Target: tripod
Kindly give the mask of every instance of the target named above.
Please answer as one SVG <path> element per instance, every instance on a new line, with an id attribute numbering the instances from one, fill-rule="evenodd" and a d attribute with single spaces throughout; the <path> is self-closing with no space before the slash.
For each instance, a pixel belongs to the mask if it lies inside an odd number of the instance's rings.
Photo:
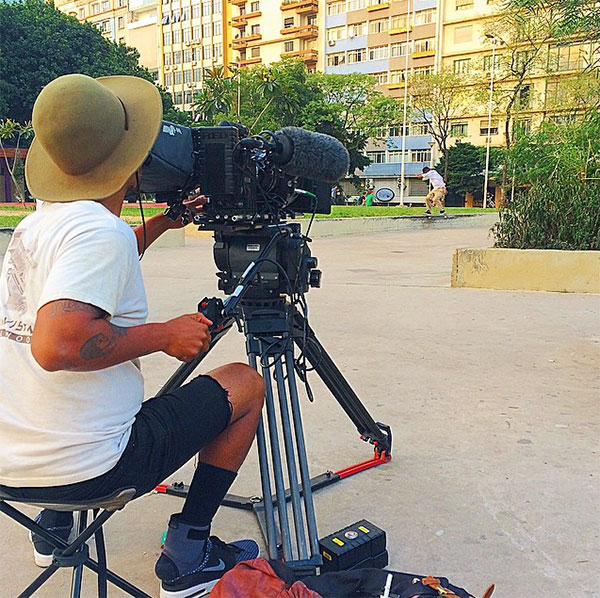
<path id="1" fill-rule="evenodd" d="M 246 336 L 246 348 L 249 364 L 263 375 L 266 389 L 265 408 L 257 429 L 257 442 L 261 480 L 262 498 L 227 495 L 222 505 L 254 511 L 257 516 L 271 559 L 281 558 L 298 573 L 313 573 L 322 563 L 319 550 L 313 491 L 391 459 L 392 434 L 389 426 L 375 422 L 330 357 L 291 297 L 320 284 L 320 274 L 308 248 L 308 238 L 301 236 L 299 224 L 266 226 L 258 231 L 222 231 L 215 234 L 215 260 L 220 268 L 220 289 L 233 292 L 225 301 L 215 298 L 202 300 L 197 308 L 213 322 L 210 348 L 189 363 L 181 365 L 158 393 L 165 394 L 183 384 L 205 357 L 236 322 Z M 296 377 L 298 363 L 293 355 L 295 344 L 360 432 L 362 439 L 374 445 L 376 455 L 371 459 L 337 472 L 329 472 L 310 479 Z M 156 490 L 179 496 L 186 496 L 187 486 L 180 484 L 160 485 Z M 250 261 L 247 248 L 258 246 L 263 250 L 256 260 Z M 284 461 L 289 489 L 285 488 Z M 289 516 L 287 502 L 291 503 L 292 521 Z"/>

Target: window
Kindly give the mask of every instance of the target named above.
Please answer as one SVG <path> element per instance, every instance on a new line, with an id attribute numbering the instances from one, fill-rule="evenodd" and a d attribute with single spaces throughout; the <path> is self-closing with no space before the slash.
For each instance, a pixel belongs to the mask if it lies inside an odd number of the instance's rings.
<path id="1" fill-rule="evenodd" d="M 260 47 L 252 47 L 251 50 L 251 57 L 255 58 L 260 57 Z"/>
<path id="2" fill-rule="evenodd" d="M 416 68 L 413 69 L 413 74 L 419 76 L 425 76 L 434 74 L 434 69 L 433 65 L 432 65 L 424 67 Z"/>
<path id="3" fill-rule="evenodd" d="M 560 80 L 548 80 L 546 83 L 546 87 L 545 102 L 547 107 L 558 107 L 565 104 L 567 101 L 568 93 Z"/>
<path id="4" fill-rule="evenodd" d="M 85 18 L 85 8 L 80 8 L 79 11 L 79 19 L 81 19 Z"/>
<path id="5" fill-rule="evenodd" d="M 429 38 L 425 39 L 421 39 L 414 42 L 414 52 L 416 53 L 434 51 L 435 49 L 435 38 Z"/>
<path id="6" fill-rule="evenodd" d="M 172 23 L 179 22 L 181 19 L 181 14 L 179 10 L 173 10 L 171 17 L 171 21 Z"/>
<path id="7" fill-rule="evenodd" d="M 424 136 L 429 135 L 429 127 L 427 123 L 423 122 L 417 122 L 411 124 L 412 135 L 417 136 Z"/>
<path id="8" fill-rule="evenodd" d="M 552 72 L 557 71 L 582 70 L 589 66 L 591 54 L 591 46 L 587 44 L 571 44 L 567 45 L 553 45 L 549 47 L 548 64 L 548 70 Z"/>
<path id="9" fill-rule="evenodd" d="M 471 59 L 467 58 L 468 59 L 460 59 L 454 61 L 454 74 L 467 74 L 470 72 L 471 64 Z"/>
<path id="10" fill-rule="evenodd" d="M 400 150 L 388 150 L 387 161 L 389 163 L 400 163 L 404 161 L 408 161 L 405 159 L 408 158 L 408 152 L 404 152 L 404 153 Z M 404 160 L 402 159 L 404 154 Z"/>
<path id="11" fill-rule="evenodd" d="M 211 23 L 204 23 L 202 26 L 202 38 L 206 38 L 211 36 L 212 28 Z"/>
<path id="12" fill-rule="evenodd" d="M 346 60 L 345 57 L 345 53 L 341 52 L 343 53 L 339 53 L 331 54 L 327 55 L 327 66 L 336 66 L 345 64 Z"/>
<path id="13" fill-rule="evenodd" d="M 193 71 L 193 80 L 197 82 L 203 81 L 202 80 L 202 68 L 194 68 Z"/>
<path id="14" fill-rule="evenodd" d="M 294 41 L 288 41 L 284 42 L 284 52 L 293 52 L 294 50 Z"/>
<path id="15" fill-rule="evenodd" d="M 199 5 L 195 5 L 193 6 L 192 7 L 192 19 L 196 19 L 200 17 L 200 7 Z"/>
<path id="16" fill-rule="evenodd" d="M 396 15 L 391 17 L 391 29 L 405 29 L 408 25 L 407 16 L 405 15 Z"/>
<path id="17" fill-rule="evenodd" d="M 169 24 L 170 18 L 168 14 L 164 14 L 162 18 L 161 23 L 163 25 Z"/>
<path id="18" fill-rule="evenodd" d="M 514 121 L 513 128 L 513 132 L 516 136 L 529 134 L 531 131 L 531 123 L 532 125 L 531 119 L 520 119 Z"/>
<path id="19" fill-rule="evenodd" d="M 201 32 L 202 30 L 200 26 L 194 26 L 192 29 L 192 39 L 195 40 L 199 40 L 202 36 Z"/>
<path id="20" fill-rule="evenodd" d="M 183 104 L 182 103 L 182 92 L 176 92 L 175 91 L 173 100 L 174 104 L 179 105 Z"/>
<path id="21" fill-rule="evenodd" d="M 294 27 L 294 17 L 288 17 L 284 19 L 283 24 L 284 29 L 286 29 Z"/>
<path id="22" fill-rule="evenodd" d="M 163 33 L 163 45 L 167 46 L 170 45 L 171 45 L 171 33 L 167 31 Z"/>
<path id="23" fill-rule="evenodd" d="M 345 2 L 342 0 L 338 0 L 340 1 L 332 2 L 333 3 L 327 5 L 327 14 L 330 15 L 340 14 L 344 12 L 345 12 Z"/>
<path id="24" fill-rule="evenodd" d="M 498 120 L 491 120 L 491 126 L 488 133 L 488 120 L 480 120 L 480 135 L 483 136 L 493 135 L 497 135 L 499 130 L 498 127 Z"/>
<path id="25" fill-rule="evenodd" d="M 371 161 L 371 163 L 378 164 L 386 163 L 386 156 L 385 151 L 368 151 L 367 150 L 366 155 Z"/>
<path id="26" fill-rule="evenodd" d="M 215 43 L 213 46 L 213 57 L 214 59 L 218 59 L 222 57 L 222 44 L 220 41 L 219 43 Z"/>
<path id="27" fill-rule="evenodd" d="M 536 55 L 536 50 L 527 50 L 518 52 L 514 55 L 513 60 L 512 70 L 516 70 L 517 73 L 524 73 L 531 72 Z"/>
<path id="28" fill-rule="evenodd" d="M 214 36 L 218 36 L 222 35 L 222 23 L 221 21 L 217 21 L 213 23 L 213 34 Z"/>
<path id="29" fill-rule="evenodd" d="M 388 81 L 388 73 L 386 72 L 380 72 L 382 73 L 377 73 L 373 74 L 373 76 L 376 80 L 377 85 L 383 85 L 387 83 Z"/>
<path id="30" fill-rule="evenodd" d="M 219 14 L 223 11 L 222 10 L 221 0 L 213 0 L 212 6 L 212 10 L 214 14 Z"/>
<path id="31" fill-rule="evenodd" d="M 398 57 L 405 56 L 410 53 L 410 42 L 402 42 L 398 43 L 392 43 L 390 47 L 391 53 L 391 57 Z"/>
<path id="32" fill-rule="evenodd" d="M 376 60 L 381 59 L 388 58 L 389 54 L 389 48 L 387 45 L 381 46 L 373 47 L 369 49 L 369 60 Z"/>
<path id="33" fill-rule="evenodd" d="M 203 58 L 204 60 L 211 59 L 212 57 L 212 46 L 209 44 L 203 46 Z"/>
<path id="34" fill-rule="evenodd" d="M 166 87 L 170 87 L 172 84 L 172 73 L 165 73 L 164 80 L 164 84 Z"/>
<path id="35" fill-rule="evenodd" d="M 100 5 L 96 3 L 92 5 L 92 14 L 94 15 L 99 14 L 100 10 Z"/>
<path id="36" fill-rule="evenodd" d="M 181 12 L 181 19 L 182 21 L 186 21 L 188 19 L 189 15 L 189 9 L 186 7 L 184 7 Z"/>
<path id="37" fill-rule="evenodd" d="M 532 86 L 529 84 L 524 84 L 518 92 L 515 103 L 515 107 L 520 110 L 527 109 L 531 107 L 532 92 Z"/>
<path id="38" fill-rule="evenodd" d="M 414 26 L 430 24 L 436 22 L 436 9 L 431 9 L 427 10 L 420 11 L 415 13 L 414 18 Z"/>
<path id="39" fill-rule="evenodd" d="M 250 5 L 250 12 L 259 12 L 260 10 L 260 2 L 258 1 L 252 1 Z"/>
<path id="40" fill-rule="evenodd" d="M 466 9 L 473 8 L 474 2 L 474 0 L 456 0 L 456 10 L 462 10 Z"/>
<path id="41" fill-rule="evenodd" d="M 431 150 L 411 150 L 411 162 L 416 163 L 430 163 L 431 159 Z"/>
<path id="42" fill-rule="evenodd" d="M 190 42 L 191 34 L 191 30 L 190 28 L 186 28 L 182 30 L 183 37 L 183 41 L 184 43 L 188 43 Z"/>
<path id="43" fill-rule="evenodd" d="M 345 38 L 345 26 L 340 27 L 336 27 L 327 29 L 327 41 L 336 41 Z"/>
<path id="44" fill-rule="evenodd" d="M 366 8 L 367 4 L 366 0 L 348 0 L 348 9 L 347 7 L 348 12 L 352 11 L 359 10 Z"/>
<path id="45" fill-rule="evenodd" d="M 177 85 L 181 85 L 182 83 L 182 72 L 180 71 L 176 71 L 174 74 L 174 84 Z"/>
<path id="46" fill-rule="evenodd" d="M 171 53 L 166 53 L 168 54 L 164 54 L 163 59 L 165 67 L 166 66 L 170 66 L 172 57 Z"/>
<path id="47" fill-rule="evenodd" d="M 104 33 L 111 31 L 110 25 L 110 21 L 108 20 L 97 22 L 96 25 L 101 32 Z"/>
<path id="48" fill-rule="evenodd" d="M 464 137 L 468 136 L 468 123 L 453 123 L 451 126 L 451 137 Z"/>
<path id="49" fill-rule="evenodd" d="M 191 62 L 192 58 L 192 51 L 191 49 L 187 49 L 183 51 L 183 61 L 184 63 L 188 63 Z"/>
<path id="50" fill-rule="evenodd" d="M 179 30 L 174 30 L 172 33 L 172 40 L 173 44 L 177 44 L 181 42 L 181 31 Z"/>
<path id="51" fill-rule="evenodd" d="M 466 43 L 472 41 L 473 35 L 473 25 L 467 25 L 465 26 L 459 26 L 455 27 L 454 32 L 454 43 L 458 44 L 462 43 Z"/>
<path id="52" fill-rule="evenodd" d="M 315 15 L 308 15 L 306 23 L 309 25 L 316 25 L 317 23 L 317 16 Z"/>
<path id="53" fill-rule="evenodd" d="M 410 135 L 410 128 L 408 123 L 405 128 L 403 125 L 396 125 L 389 127 L 388 132 L 388 137 L 401 137 L 405 135 Z"/>
<path id="54" fill-rule="evenodd" d="M 110 4 L 109 0 L 103 0 L 101 4 L 101 10 L 102 12 L 110 10 Z"/>
<path id="55" fill-rule="evenodd" d="M 348 64 L 353 64 L 365 61 L 367 56 L 366 47 L 361 49 L 353 50 L 348 51 L 347 56 L 347 60 Z"/>
<path id="56" fill-rule="evenodd" d="M 202 59 L 202 55 L 201 48 L 197 47 L 193 48 L 192 49 L 192 61 L 197 61 Z"/>
<path id="57" fill-rule="evenodd" d="M 348 37 L 362 36 L 367 34 L 367 21 L 348 25 Z"/>
<path id="58" fill-rule="evenodd" d="M 369 21 L 369 25 L 368 30 L 370 34 L 380 33 L 388 31 L 389 25 L 389 19 L 380 19 Z"/>
<path id="59" fill-rule="evenodd" d="M 184 103 L 188 104 L 192 103 L 193 97 L 193 92 L 190 90 L 186 90 L 184 93 Z"/>
<path id="60" fill-rule="evenodd" d="M 191 70 L 185 70 L 183 73 L 183 82 L 187 84 L 191 83 L 192 81 L 192 74 Z"/>
<path id="61" fill-rule="evenodd" d="M 251 34 L 254 35 L 259 35 L 260 33 L 260 24 L 256 24 L 251 26 Z"/>
<path id="62" fill-rule="evenodd" d="M 209 16 L 211 11 L 211 5 L 210 0 L 204 0 L 201 6 L 201 10 L 202 16 Z"/>
<path id="63" fill-rule="evenodd" d="M 483 71 L 490 72 L 492 68 L 492 55 L 486 55 L 483 59 Z M 494 64 L 493 66 L 495 71 L 499 70 L 501 63 L 501 58 L 497 53 L 494 58 Z"/>
<path id="64" fill-rule="evenodd" d="M 399 83 L 406 82 L 406 71 L 397 70 L 395 71 L 391 71 L 389 75 L 389 82 L 392 83 Z"/>

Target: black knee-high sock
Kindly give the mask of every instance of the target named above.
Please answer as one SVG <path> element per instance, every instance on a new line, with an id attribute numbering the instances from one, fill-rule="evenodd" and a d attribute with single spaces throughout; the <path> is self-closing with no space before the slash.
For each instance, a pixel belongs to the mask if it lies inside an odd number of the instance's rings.
<path id="1" fill-rule="evenodd" d="M 189 525 L 200 526 L 209 526 L 221 503 L 236 477 L 237 473 L 201 461 L 197 467 L 192 479 L 182 511 L 180 519 Z"/>

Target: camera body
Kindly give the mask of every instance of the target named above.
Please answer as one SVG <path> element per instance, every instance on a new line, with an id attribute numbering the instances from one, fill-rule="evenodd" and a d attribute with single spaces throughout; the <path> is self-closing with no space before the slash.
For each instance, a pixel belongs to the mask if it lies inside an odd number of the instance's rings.
<path id="1" fill-rule="evenodd" d="M 248 136 L 248 131 L 240 124 L 224 123 L 220 126 L 189 128 L 164 122 L 160 134 L 142 169 L 141 188 L 142 192 L 155 193 L 158 201 L 165 201 L 169 206 L 169 215 L 174 218 L 187 217 L 183 200 L 198 187 L 209 199 L 201 214 L 193 215 L 194 222 L 201 227 L 216 230 L 224 226 L 253 227 L 274 224 L 298 213 L 329 213 L 331 206 L 331 184 L 288 174 L 280 166 L 277 160 L 280 149 L 275 133 L 265 132 L 259 135 Z"/>

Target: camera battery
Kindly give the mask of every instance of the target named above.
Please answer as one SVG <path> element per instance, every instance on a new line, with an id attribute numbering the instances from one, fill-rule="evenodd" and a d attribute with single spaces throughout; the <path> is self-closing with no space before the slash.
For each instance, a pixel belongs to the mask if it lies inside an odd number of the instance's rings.
<path id="1" fill-rule="evenodd" d="M 388 565 L 388 554 L 386 550 L 386 535 L 384 531 L 368 521 L 363 519 L 328 536 L 319 541 L 320 554 L 323 558 L 322 573 L 333 571 L 339 571 L 371 567 L 382 568 Z"/>

